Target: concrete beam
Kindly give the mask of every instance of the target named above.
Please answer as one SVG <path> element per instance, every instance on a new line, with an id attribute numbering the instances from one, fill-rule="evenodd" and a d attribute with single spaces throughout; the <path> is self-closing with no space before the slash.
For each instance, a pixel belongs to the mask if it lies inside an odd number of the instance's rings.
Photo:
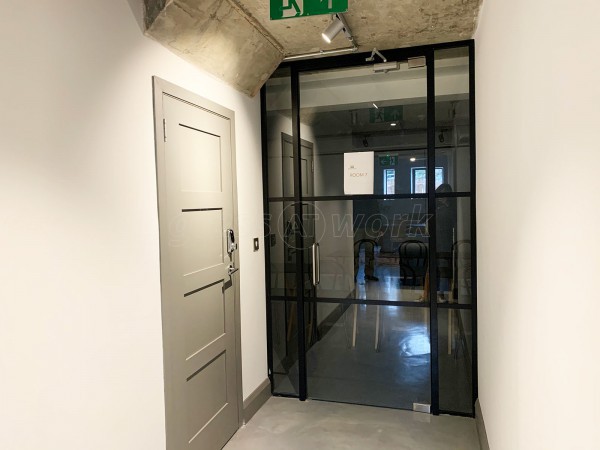
<path id="1" fill-rule="evenodd" d="M 218 77 L 250 96 L 256 95 L 262 86 L 283 59 L 283 50 L 276 40 L 238 4 L 232 0 L 144 0 L 146 34 L 185 59 Z"/>

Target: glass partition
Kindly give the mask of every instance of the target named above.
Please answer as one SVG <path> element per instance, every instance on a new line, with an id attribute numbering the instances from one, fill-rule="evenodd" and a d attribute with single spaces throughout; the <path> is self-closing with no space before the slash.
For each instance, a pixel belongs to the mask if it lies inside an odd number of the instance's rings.
<path id="1" fill-rule="evenodd" d="M 440 168 L 443 172 L 440 182 L 445 184 L 454 192 L 470 192 L 471 188 L 470 171 L 470 157 L 471 153 L 470 132 L 469 47 L 461 47 L 435 51 L 435 94 L 435 160 L 436 168 Z M 436 178 L 436 188 L 439 186 Z"/>
<path id="2" fill-rule="evenodd" d="M 436 215 L 437 219 L 436 236 L 436 255 L 437 299 L 438 303 L 447 303 L 470 304 L 472 300 L 472 271 L 473 267 L 471 263 L 472 249 L 471 216 L 471 202 L 469 197 L 437 197 L 436 202 Z"/>
<path id="3" fill-rule="evenodd" d="M 312 158 L 313 164 L 304 166 L 306 173 L 302 178 L 310 181 L 316 197 L 344 195 L 344 155 L 348 153 L 374 152 L 374 181 L 370 195 L 414 194 L 420 185 L 413 180 L 413 167 L 427 168 L 427 90 L 426 67 L 409 68 L 407 61 L 400 61 L 397 70 L 386 73 L 374 73 L 372 66 L 319 71 L 304 72 L 300 74 L 300 132 L 303 140 L 312 144 L 312 151 L 305 157 Z"/>
<path id="4" fill-rule="evenodd" d="M 475 330 L 475 228 L 472 121 L 472 44 L 466 43 L 416 49 L 384 51 L 390 64 L 384 72 L 360 55 L 309 61 L 296 61 L 277 70 L 263 89 L 266 228 L 265 241 L 269 287 L 269 365 L 274 394 L 424 411 L 472 415 L 477 392 Z"/>
<path id="5" fill-rule="evenodd" d="M 308 389 L 311 398 L 412 410 L 416 404 L 431 404 L 431 350 L 429 332 L 429 309 L 365 304 L 319 303 L 319 314 L 316 319 L 316 325 L 319 332 L 319 340 L 309 347 L 307 355 Z"/>

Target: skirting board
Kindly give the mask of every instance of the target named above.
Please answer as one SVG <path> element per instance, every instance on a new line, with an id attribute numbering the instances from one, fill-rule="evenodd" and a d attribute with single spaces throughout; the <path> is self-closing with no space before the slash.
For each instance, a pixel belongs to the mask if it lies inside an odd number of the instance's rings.
<path id="1" fill-rule="evenodd" d="M 254 415 L 266 402 L 271 396 L 271 384 L 269 379 L 267 377 L 259 386 L 243 403 L 244 424 L 248 423 Z"/>
<path id="2" fill-rule="evenodd" d="M 475 405 L 475 414 L 477 430 L 479 438 L 480 446 L 481 450 L 490 450 L 486 432 L 484 420 L 480 404 L 479 399 L 477 399 Z"/>

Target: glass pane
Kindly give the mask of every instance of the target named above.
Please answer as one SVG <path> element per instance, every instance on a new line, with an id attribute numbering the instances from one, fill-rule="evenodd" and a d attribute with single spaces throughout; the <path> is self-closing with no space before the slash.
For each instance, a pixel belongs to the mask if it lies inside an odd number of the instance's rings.
<path id="1" fill-rule="evenodd" d="M 278 69 L 266 83 L 266 107 L 268 171 L 268 194 L 270 198 L 290 197 L 294 196 L 293 171 L 292 116 L 291 103 L 291 81 L 289 69 Z"/>
<path id="2" fill-rule="evenodd" d="M 469 92 L 469 51 L 467 47 L 453 49 L 439 50 L 435 52 L 435 83 L 436 95 L 435 99 L 436 107 L 435 117 L 436 121 L 436 168 L 443 168 L 443 183 L 448 184 L 454 192 L 470 192 L 470 115 Z"/>
<path id="3" fill-rule="evenodd" d="M 436 256 L 437 278 L 437 301 L 441 303 L 453 303 L 470 304 L 472 300 L 472 293 L 471 289 L 472 279 L 471 250 L 471 216 L 470 212 L 471 202 L 469 198 L 456 198 L 446 197 L 436 199 L 436 241 L 437 249 Z"/>
<path id="4" fill-rule="evenodd" d="M 266 242 L 269 247 L 265 250 L 269 252 L 271 282 L 270 291 L 272 296 L 283 296 L 294 297 L 296 293 L 297 280 L 296 279 L 296 266 L 297 238 L 299 231 L 295 213 L 294 202 L 287 202 L 273 201 L 269 203 L 269 214 L 267 218 L 268 224 Z"/>
<path id="5" fill-rule="evenodd" d="M 440 390 L 440 410 L 473 414 L 472 383 L 472 315 L 470 310 L 438 309 L 439 358 Z"/>
<path id="6" fill-rule="evenodd" d="M 273 382 L 274 392 L 280 394 L 287 394 L 298 395 L 298 385 L 298 338 L 297 315 L 297 303 L 294 301 L 271 301 L 271 312 L 272 328 L 271 339 L 273 355 Z"/>
<path id="7" fill-rule="evenodd" d="M 300 104 L 301 136 L 303 140 L 302 157 L 307 161 L 303 166 L 303 180 L 316 196 L 344 196 L 344 153 L 374 152 L 373 167 L 374 180 L 371 194 L 385 195 L 413 193 L 412 166 L 427 167 L 426 153 L 427 139 L 426 67 L 408 69 L 407 62 L 399 62 L 399 70 L 375 74 L 371 65 L 356 68 L 301 73 L 300 78 Z"/>
<path id="8" fill-rule="evenodd" d="M 428 228 L 427 199 L 395 199 L 390 200 L 338 200 L 316 201 L 309 210 L 314 212 L 312 229 L 308 228 L 309 220 L 304 221 L 307 225 L 307 245 L 315 241 L 319 243 L 320 255 L 320 282 L 316 288 L 310 291 L 310 295 L 323 298 L 381 300 L 396 301 L 422 301 L 428 262 L 428 247 L 429 243 Z M 305 264 L 308 272 L 312 272 L 312 250 L 306 254 Z"/>
<path id="9" fill-rule="evenodd" d="M 429 309 L 361 304 L 357 305 L 316 303 L 314 319 L 318 332 L 318 340 L 309 347 L 307 355 L 308 389 L 309 397 L 318 399 L 406 409 L 412 410 L 414 403 L 431 404 L 430 371 Z"/>

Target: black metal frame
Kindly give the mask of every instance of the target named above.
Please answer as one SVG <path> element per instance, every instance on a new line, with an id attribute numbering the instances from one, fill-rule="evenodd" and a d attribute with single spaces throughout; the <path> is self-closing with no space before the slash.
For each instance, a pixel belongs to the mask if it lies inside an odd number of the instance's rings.
<path id="1" fill-rule="evenodd" d="M 437 225 L 435 183 L 436 156 L 435 151 L 436 138 L 435 133 L 435 83 L 434 50 L 429 48 L 426 53 L 427 75 L 427 174 L 428 211 L 431 217 L 428 223 L 429 233 L 429 246 L 430 252 L 429 267 L 430 334 L 431 356 L 431 413 L 439 416 L 439 362 L 437 296 L 437 275 L 436 258 L 431 256 L 434 252 L 430 249 L 437 249 Z"/>
<path id="2" fill-rule="evenodd" d="M 384 51 L 389 60 L 404 60 L 411 57 L 425 56 L 427 63 L 427 130 L 428 190 L 427 194 L 361 195 L 345 196 L 302 197 L 300 154 L 301 143 L 300 128 L 300 92 L 299 73 L 370 65 L 364 60 L 370 54 L 364 53 L 283 63 L 279 68 L 289 68 L 291 75 L 294 189 L 294 197 L 269 198 L 268 171 L 266 88 L 261 89 L 261 113 L 264 207 L 265 217 L 268 217 L 270 202 L 295 202 L 295 212 L 297 220 L 302 220 L 302 201 L 354 200 L 401 199 L 428 199 L 428 212 L 435 212 L 436 200 L 440 198 L 470 198 L 472 279 L 471 290 L 471 304 L 437 303 L 437 282 L 435 258 L 429 258 L 429 303 L 404 302 L 380 300 L 368 302 L 373 305 L 430 308 L 431 364 L 431 411 L 433 415 L 448 414 L 473 417 L 474 413 L 474 403 L 478 396 L 477 345 L 477 333 L 476 192 L 475 80 L 474 40 L 453 42 Z M 435 193 L 435 158 L 436 152 L 435 121 L 435 51 L 465 47 L 469 48 L 469 89 L 470 151 L 470 192 Z M 439 395 L 438 309 L 471 310 L 472 322 L 472 397 L 473 414 L 440 409 Z M 265 242 L 267 301 L 267 341 L 269 376 L 273 392 L 273 351 L 271 339 L 272 331 L 272 302 L 295 301 L 297 305 L 299 366 L 299 395 L 275 394 L 284 397 L 292 397 L 305 400 L 308 394 L 307 389 L 306 346 L 304 322 L 304 308 L 307 303 L 329 303 L 362 304 L 364 300 L 329 298 L 304 298 L 303 252 L 296 252 L 296 297 L 272 296 L 270 289 L 271 283 L 269 245 Z M 429 220 L 429 238 L 430 248 L 436 248 L 436 214 Z M 296 242 L 303 248 L 301 235 L 296 235 Z M 269 228 L 270 223 L 265 223 L 265 231 Z"/>

